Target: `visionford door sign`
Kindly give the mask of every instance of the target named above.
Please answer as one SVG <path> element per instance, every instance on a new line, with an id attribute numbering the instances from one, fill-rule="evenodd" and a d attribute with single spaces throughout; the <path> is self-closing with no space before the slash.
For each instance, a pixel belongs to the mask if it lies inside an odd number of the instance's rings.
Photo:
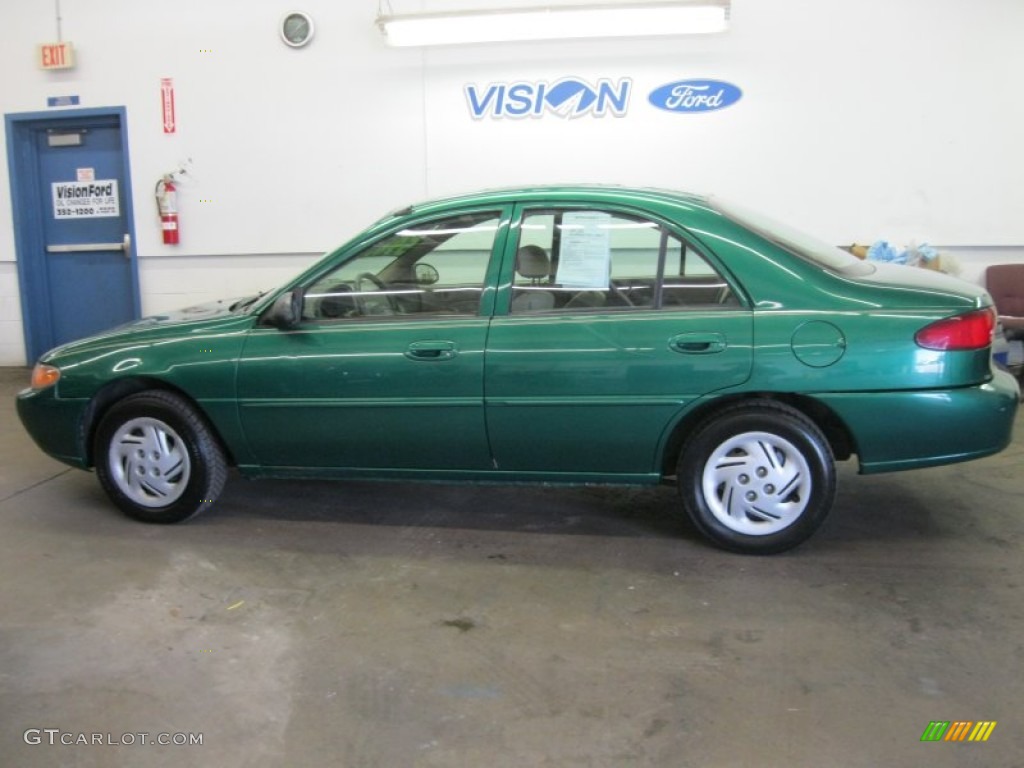
<path id="1" fill-rule="evenodd" d="M 742 90 L 729 82 L 715 80 L 693 79 L 672 82 L 661 86 L 651 92 L 648 99 L 651 104 L 661 110 L 683 113 L 708 112 L 722 109 L 736 103 L 742 96 Z"/>
<path id="2" fill-rule="evenodd" d="M 96 181 L 56 182 L 51 184 L 52 189 L 53 211 L 55 219 L 79 218 L 120 217 L 118 186 L 116 178 Z"/>
<path id="3" fill-rule="evenodd" d="M 627 110 L 632 86 L 631 78 L 610 79 L 602 78 L 593 83 L 574 77 L 567 77 L 553 82 L 539 81 L 520 81 L 509 83 L 493 83 L 483 87 L 468 83 L 464 88 L 470 114 L 474 119 L 539 117 L 549 114 L 562 118 L 624 116 Z"/>

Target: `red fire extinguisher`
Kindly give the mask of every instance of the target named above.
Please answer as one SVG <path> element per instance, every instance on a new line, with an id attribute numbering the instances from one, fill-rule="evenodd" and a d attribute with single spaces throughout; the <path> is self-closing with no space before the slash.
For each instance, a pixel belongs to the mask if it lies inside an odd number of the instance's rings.
<path id="1" fill-rule="evenodd" d="M 167 245 L 175 245 L 179 243 L 179 216 L 177 208 L 176 190 L 172 175 L 165 175 L 156 185 L 155 193 L 161 224 L 163 243 Z"/>

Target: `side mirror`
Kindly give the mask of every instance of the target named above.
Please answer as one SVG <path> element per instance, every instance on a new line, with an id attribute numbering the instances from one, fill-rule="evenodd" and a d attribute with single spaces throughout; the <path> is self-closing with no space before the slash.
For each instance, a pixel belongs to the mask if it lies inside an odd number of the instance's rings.
<path id="1" fill-rule="evenodd" d="M 262 324 L 276 327 L 285 330 L 293 329 L 298 326 L 301 320 L 304 300 L 304 289 L 299 287 L 279 296 L 265 313 L 261 319 Z"/>

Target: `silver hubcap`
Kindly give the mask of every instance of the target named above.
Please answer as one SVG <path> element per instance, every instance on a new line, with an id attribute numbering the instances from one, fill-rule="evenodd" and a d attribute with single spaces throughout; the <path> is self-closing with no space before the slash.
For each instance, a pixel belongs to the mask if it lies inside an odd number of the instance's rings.
<path id="1" fill-rule="evenodd" d="M 705 465 L 702 476 L 703 495 L 716 520 L 735 532 L 751 535 L 767 535 L 778 532 L 795 522 L 804 512 L 810 500 L 812 481 L 809 466 L 801 453 L 793 444 L 777 435 L 763 432 L 748 432 L 733 437 L 722 443 L 711 455 Z"/>
<path id="2" fill-rule="evenodd" d="M 184 493 L 190 477 L 190 462 L 184 443 L 177 433 L 166 424 L 154 418 L 135 418 L 121 425 L 112 438 L 109 451 L 109 465 L 113 479 L 119 490 L 137 504 L 147 507 L 164 507 L 174 502 Z"/>

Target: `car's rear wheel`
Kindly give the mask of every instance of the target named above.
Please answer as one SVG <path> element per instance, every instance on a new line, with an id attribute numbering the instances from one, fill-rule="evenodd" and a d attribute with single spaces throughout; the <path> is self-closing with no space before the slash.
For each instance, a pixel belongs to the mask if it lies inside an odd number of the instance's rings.
<path id="1" fill-rule="evenodd" d="M 225 457 L 210 429 L 187 401 L 173 392 L 149 391 L 129 396 L 112 406 L 101 420 L 95 435 L 94 452 L 97 473 L 104 489 L 113 502 L 128 516 L 144 522 L 167 524 L 186 520 L 214 502 L 223 487 L 227 472 Z"/>
<path id="2" fill-rule="evenodd" d="M 701 424 L 681 450 L 677 471 L 678 485 L 684 509 L 696 527 L 716 544 L 732 551 L 753 554 L 770 554 L 787 550 L 803 542 L 821 526 L 833 504 L 836 488 L 834 459 L 827 440 L 818 427 L 798 410 L 770 400 L 728 408 Z"/>

